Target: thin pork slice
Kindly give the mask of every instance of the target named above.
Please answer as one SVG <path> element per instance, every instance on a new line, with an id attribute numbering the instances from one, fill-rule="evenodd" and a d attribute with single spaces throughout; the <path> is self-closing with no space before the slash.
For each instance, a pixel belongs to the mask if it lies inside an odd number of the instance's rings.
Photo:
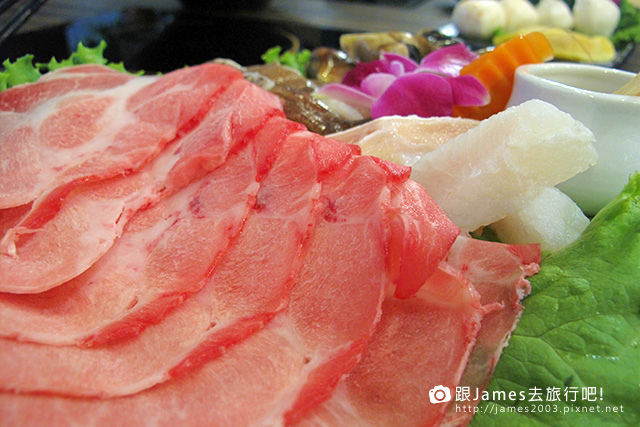
<path id="1" fill-rule="evenodd" d="M 328 384 L 318 380 L 323 377 L 308 375 L 323 354 L 316 354 L 314 358 L 304 357 L 306 345 L 288 314 L 284 312 L 277 316 L 263 329 L 230 348 L 224 355 L 197 368 L 184 375 L 132 396 L 108 399 L 71 398 L 51 395 L 0 393 L 0 416 L 8 426 L 38 426 L 45 420 L 51 425 L 121 425 L 188 426 L 213 425 L 221 427 L 281 425 L 282 414 L 290 405 L 277 406 L 285 395 L 290 397 L 284 401 L 291 401 L 291 385 L 303 381 L 323 385 L 320 391 L 325 391 Z M 409 409 L 408 415 L 413 415 L 428 404 L 427 389 L 419 396 L 414 396 L 415 390 L 394 385 L 399 370 L 409 367 L 416 369 L 412 364 L 424 349 L 433 357 L 433 365 L 419 365 L 421 370 L 428 370 L 431 376 L 444 375 L 443 366 L 451 364 L 448 352 L 441 351 L 443 342 L 450 343 L 461 336 L 452 336 L 451 328 L 438 328 L 438 334 L 425 334 L 424 328 L 428 318 L 422 315 L 426 302 L 418 298 L 427 292 L 424 287 L 417 296 L 403 300 L 393 299 L 393 303 L 386 302 L 382 322 L 376 336 L 379 347 L 391 340 L 397 351 L 383 354 L 391 358 L 381 360 L 365 355 L 371 363 L 377 362 L 387 375 L 379 386 L 368 382 L 365 387 L 371 391 L 381 387 L 392 393 L 401 409 Z M 363 418 L 346 417 L 353 411 L 352 406 L 334 408 L 336 399 L 340 399 L 344 386 L 340 385 L 331 400 L 321 405 L 300 421 L 300 425 L 323 425 L 338 426 L 379 425 L 377 418 L 365 425 Z M 438 307 L 455 305 L 446 295 L 437 297 L 433 302 Z M 374 399 L 364 396 L 375 408 L 363 407 L 373 416 L 378 414 Z M 443 285 L 458 285 L 459 276 L 452 274 Z M 421 380 L 404 374 L 400 378 L 413 384 Z M 407 356 L 401 365 L 395 364 L 402 355 Z M 461 328 L 458 332 L 464 339 L 467 333 Z M 358 322 L 357 314 L 353 312 L 351 320 Z M 448 384 L 437 377 L 437 384 Z M 446 308 L 440 307 L 441 313 L 447 313 Z"/>
<path id="2" fill-rule="evenodd" d="M 0 417 L 10 425 L 36 425 L 44 419 L 53 424 L 102 425 L 206 425 L 227 426 L 250 425 L 277 425 L 294 422 L 317 403 L 327 398 L 339 379 L 353 368 L 375 328 L 384 294 L 392 287 L 386 261 L 389 236 L 385 213 L 391 202 L 389 181 L 399 180 L 371 158 L 355 156 L 344 164 L 346 145 L 339 146 L 316 135 L 310 135 L 320 167 L 318 174 L 322 188 L 317 214 L 299 274 L 288 278 L 294 281 L 290 302 L 265 327 L 232 346 L 221 356 L 194 369 L 180 371 L 183 375 L 131 396 L 108 399 L 72 398 L 50 395 L 0 393 Z M 182 342 L 183 336 L 175 330 L 162 338 L 165 351 Z M 278 238 L 279 227 L 276 233 L 268 232 L 268 243 L 261 246 L 260 252 L 267 251 L 259 267 L 270 260 L 270 242 Z M 178 313 L 210 288 L 206 287 L 173 312 Z M 236 270 L 240 278 L 247 273 L 248 265 L 238 264 Z M 252 228 L 247 224 L 232 249 L 239 246 L 245 233 Z M 294 176 L 304 175 L 306 162 L 298 162 L 303 169 L 294 169 Z M 19 354 L 6 357 L 31 357 L 26 346 Z M 253 288 L 244 292 L 237 286 L 241 295 L 255 294 Z M 142 337 L 157 326 L 150 326 L 138 338 Z M 284 252 L 276 242 L 276 254 Z M 301 250 L 299 240 L 295 241 L 297 252 Z M 269 272 L 271 268 L 261 268 L 257 271 Z M 259 192 L 258 206 L 263 206 Z M 222 271 L 223 261 L 215 273 Z M 281 261 L 272 265 L 283 266 Z"/>
<path id="3" fill-rule="evenodd" d="M 109 399 L 64 397 L 57 395 L 0 393 L 0 418 L 5 427 L 39 427 L 45 424 L 51 426 L 153 426 L 157 427 L 194 426 L 238 427 L 251 425 L 253 411 L 266 412 L 272 399 L 272 392 L 281 389 L 288 378 L 284 376 L 274 375 L 293 366 L 299 366 L 304 363 L 296 353 L 289 352 L 292 337 L 281 334 L 281 325 L 276 318 L 264 329 L 232 347 L 213 363 L 208 363 L 192 371 L 187 375 L 177 378 L 135 395 Z M 261 379 L 270 377 L 278 380 L 265 387 Z"/>
<path id="4" fill-rule="evenodd" d="M 27 114 L 32 112 L 42 105 L 55 99 L 60 99 L 73 92 L 99 92 L 116 88 L 139 77 L 133 74 L 121 72 L 109 67 L 95 64 L 90 64 L 64 68 L 42 75 L 36 83 L 23 84 L 4 91 L 0 97 L 0 111 Z M 148 80 L 150 84 L 157 77 Z"/>
<path id="5" fill-rule="evenodd" d="M 390 285 L 386 267 L 386 248 L 387 238 L 384 209 L 390 202 L 389 181 L 400 178 L 390 174 L 371 158 L 356 156 L 346 164 L 323 178 L 319 212 L 299 276 L 293 287 L 289 306 L 274 319 L 267 328 L 235 347 L 229 357 L 206 365 L 207 371 L 215 373 L 209 385 L 215 393 L 208 416 L 210 424 L 224 426 L 247 425 L 279 425 L 292 423 L 311 408 L 327 398 L 341 377 L 351 370 L 360 356 L 378 321 L 383 295 Z M 318 139 L 318 152 L 324 152 L 335 142 Z M 267 350 L 262 345 L 276 340 Z"/>
<path id="6" fill-rule="evenodd" d="M 438 425 L 459 382 L 476 339 L 484 311 L 480 304 L 480 297 L 466 278 L 458 271 L 441 262 L 437 271 L 431 275 L 427 282 L 412 298 L 400 299 L 390 296 L 383 302 L 381 321 L 372 339 L 358 364 L 338 386 L 330 399 L 312 410 L 296 425 L 303 426 L 421 426 Z"/>
<path id="7" fill-rule="evenodd" d="M 299 268 L 319 197 L 318 175 L 320 171 L 307 141 L 306 132 L 297 132 L 286 140 L 272 168 L 261 184 L 254 208 L 241 232 L 202 289 L 173 310 L 159 323 L 149 326 L 135 337 L 92 348 L 62 347 L 0 340 L 0 385 L 4 390 L 49 392 L 71 395 L 110 396 L 133 394 L 176 376 L 184 375 L 196 366 L 221 355 L 230 347 L 260 329 L 287 304 L 290 288 Z M 282 121 L 265 134 L 265 138 L 272 139 L 275 131 L 282 132 Z M 287 130 L 300 129 L 298 125 L 287 122 Z"/>
<path id="8" fill-rule="evenodd" d="M 13 111 L 21 113 L 28 113 L 40 105 L 55 98 L 61 97 L 73 91 L 95 90 L 96 91 L 110 89 L 121 85 L 138 76 L 133 74 L 120 72 L 112 68 L 96 64 L 85 64 L 76 66 L 61 68 L 53 72 L 42 75 L 36 84 L 32 83 L 13 87 L 9 90 L 4 91 L 0 99 L 0 111 Z"/>
<path id="9" fill-rule="evenodd" d="M 249 425 L 276 425 L 313 405 L 317 399 L 323 399 L 340 377 L 354 365 L 377 321 L 383 294 L 388 285 L 385 262 L 385 233 L 383 207 L 389 201 L 388 174 L 368 157 L 356 157 L 342 168 L 323 160 L 320 172 L 322 190 L 314 225 L 299 274 L 288 279 L 294 279 L 290 305 L 284 306 L 266 328 L 254 333 L 230 348 L 221 356 L 168 382 L 129 397 L 102 400 L 65 398 L 53 396 L 3 394 L 0 409 L 3 419 L 28 425 L 34 412 L 48 411 L 47 420 L 83 423 L 89 421 L 101 425 L 126 422 L 136 424 L 156 423 L 160 425 L 211 425 L 226 426 Z M 306 139 L 317 145 L 316 153 L 325 153 L 329 150 L 318 135 L 307 134 Z M 278 240 L 278 230 L 269 232 L 260 252 L 269 251 L 269 241 Z M 337 160 L 348 147 L 338 143 L 326 142 L 336 144 L 332 159 Z M 294 171 L 297 177 L 309 168 L 307 162 L 297 162 L 301 168 Z M 178 312 L 202 294 L 205 288 L 173 312 Z M 172 334 L 167 339 L 182 342 L 183 336 Z M 33 404 L 31 415 L 22 405 L 27 402 Z M 246 267 L 235 268 L 241 278 L 246 272 Z M 238 240 L 239 245 L 245 232 L 250 229 L 248 223 Z M 276 244 L 276 253 L 282 253 L 280 244 Z M 271 258 L 263 254 L 264 263 Z M 139 338 L 153 328 L 149 327 Z M 283 188 L 289 191 L 289 183 Z"/>
<path id="10" fill-rule="evenodd" d="M 242 78 L 238 72 L 218 65 L 205 64 L 178 70 L 163 76 L 115 77 L 113 71 L 98 72 L 96 66 L 86 67 L 87 73 L 53 72 L 41 81 L 18 86 L 0 93 L 0 156 L 3 160 L 0 172 L 0 209 L 22 205 L 75 181 L 108 177 L 138 169 L 200 116 L 207 107 L 209 100 L 233 80 Z M 74 84 L 73 88 L 57 89 L 51 88 L 59 82 L 64 86 Z M 87 83 L 93 82 L 94 88 Z"/>
<path id="11" fill-rule="evenodd" d="M 424 284 L 428 277 L 436 271 L 440 263 L 447 255 L 451 247 L 461 231 L 444 213 L 421 186 L 413 181 L 407 180 L 400 185 L 392 186 L 392 207 L 388 211 L 390 231 L 396 238 L 390 239 L 392 243 L 400 242 L 399 247 L 393 244 L 388 248 L 389 254 L 389 267 L 390 273 L 394 279 L 395 287 L 394 295 L 398 298 L 408 298 L 414 295 Z"/>
<path id="12" fill-rule="evenodd" d="M 254 203 L 259 184 L 258 171 L 266 170 L 267 166 L 256 162 L 270 159 L 273 155 L 265 153 L 255 157 L 252 148 L 248 145 L 212 173 L 165 198 L 151 208 L 139 210 L 127 224 L 122 235 L 105 255 L 81 275 L 55 288 L 40 294 L 0 294 L 0 332 L 3 336 L 20 340 L 58 345 L 84 345 L 91 346 L 135 334 L 150 323 L 155 323 L 164 317 L 166 311 L 179 304 L 190 294 L 198 290 L 240 230 Z M 264 144 L 259 145 L 261 150 L 267 150 L 279 140 L 278 135 L 269 134 Z"/>
<path id="13" fill-rule="evenodd" d="M 540 248 L 538 244 L 520 245 L 511 245 L 482 241 L 461 236 L 454 243 L 446 262 L 463 273 L 472 283 L 481 296 L 481 303 L 488 312 L 482 319 L 481 328 L 477 341 L 459 385 L 470 391 L 469 399 L 455 402 L 451 404 L 442 425 L 451 427 L 467 425 L 473 414 L 471 408 L 476 406 L 480 400 L 475 396 L 481 396 L 490 380 L 503 348 L 507 345 L 510 335 L 515 328 L 522 312 L 521 300 L 530 293 L 530 283 L 524 278 L 537 273 L 540 261 Z M 466 411 L 456 410 L 457 405 L 465 406 Z"/>
<path id="14" fill-rule="evenodd" d="M 12 255 L 0 253 L 0 291 L 16 293 L 36 293 L 46 291 L 75 277 L 87 269 L 109 249 L 132 214 L 140 208 L 151 204 L 222 164 L 233 147 L 256 133 L 270 117 L 283 115 L 278 98 L 243 80 L 235 80 L 210 106 L 210 110 L 194 129 L 171 145 L 138 173 L 77 185 L 64 197 L 53 197 L 44 201 L 16 223 L 4 237 L 12 239 Z"/>
<path id="15" fill-rule="evenodd" d="M 420 233 L 421 228 L 405 227 L 403 234 L 389 225 L 393 215 L 409 217 L 398 222 L 408 225 L 425 214 L 409 212 L 408 205 L 417 209 L 426 209 L 425 199 L 408 180 L 408 169 L 370 157 L 356 156 L 349 162 L 323 178 L 320 210 L 299 277 L 292 290 L 290 305 L 271 322 L 269 327 L 235 347 L 233 357 L 240 362 L 220 360 L 220 367 L 208 365 L 219 377 L 212 386 L 218 390 L 211 414 L 213 425 L 288 425 L 296 422 L 310 410 L 328 398 L 340 380 L 353 369 L 365 350 L 380 318 L 381 306 L 385 294 L 392 291 L 394 280 L 405 273 L 389 270 L 395 256 L 390 249 L 432 244 L 432 233 Z M 275 337 L 284 342 L 263 355 L 263 360 L 256 360 L 256 343 Z M 324 159 L 335 142 L 329 139 L 319 139 L 315 149 Z M 417 258 L 410 258 L 405 262 L 399 262 L 403 269 L 425 270 Z M 432 213 L 442 221 L 447 221 L 446 217 Z M 250 360 L 255 364 L 249 368 L 244 364 Z M 396 193 L 404 195 L 401 204 Z M 413 242 L 406 244 L 398 239 L 407 239 Z M 402 192 L 402 184 L 411 187 Z M 228 373 L 229 369 L 235 374 L 232 378 Z M 412 280 L 419 280 L 417 273 Z"/>

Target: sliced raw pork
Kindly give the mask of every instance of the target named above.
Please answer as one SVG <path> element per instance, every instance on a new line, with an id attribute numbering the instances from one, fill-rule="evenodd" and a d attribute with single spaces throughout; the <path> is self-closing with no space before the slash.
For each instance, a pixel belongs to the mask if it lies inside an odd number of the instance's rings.
<path id="1" fill-rule="evenodd" d="M 287 377 L 279 377 L 280 381 L 264 387 L 260 379 L 282 371 L 292 365 L 302 364 L 297 354 L 288 352 L 290 337 L 279 334 L 277 321 L 272 321 L 265 329 L 231 348 L 213 363 L 209 363 L 193 370 L 187 375 L 159 385 L 149 390 L 130 396 L 109 399 L 71 398 L 56 395 L 0 393 L 0 417 L 4 426 L 39 427 L 45 423 L 52 426 L 104 426 L 125 425 L 166 427 L 181 426 L 205 426 L 230 427 L 247 426 L 254 410 L 265 411 L 272 396 L 272 390 L 278 390 Z M 225 416 L 232 412 L 236 417 Z"/>
<path id="2" fill-rule="evenodd" d="M 212 425 L 221 426 L 276 425 L 288 409 L 295 396 L 290 394 L 292 384 L 306 381 L 319 386 L 320 391 L 326 391 L 332 385 L 320 380 L 342 371 L 339 358 L 331 365 L 326 365 L 327 375 L 305 376 L 323 355 L 317 353 L 312 360 L 302 356 L 305 346 L 290 318 L 283 314 L 271 321 L 264 329 L 232 347 L 222 356 L 180 377 L 133 396 L 102 400 L 98 399 L 67 398 L 56 396 L 0 393 L 0 416 L 10 425 L 35 426 L 44 419 L 51 423 L 87 425 L 116 425 L 124 421 L 136 425 Z M 419 337 L 418 346 L 421 351 L 427 334 L 410 321 L 419 318 L 423 304 L 414 297 L 406 300 L 394 300 L 398 307 L 389 310 L 409 333 L 386 338 L 401 339 L 400 350 L 393 355 L 408 354 L 403 344 L 411 343 L 411 350 L 417 346 L 408 338 Z M 362 419 L 344 418 L 341 413 L 339 418 L 330 419 L 328 425 L 362 425 Z M 393 382 L 396 373 L 392 361 L 382 359 L 381 366 L 394 372 L 385 380 Z M 413 401 L 417 406 L 411 408 L 411 415 L 429 404 L 426 393 L 420 401 Z M 396 333 L 393 323 L 383 317 L 381 328 L 388 329 L 388 334 Z M 320 416 L 315 409 L 301 424 L 318 425 L 310 422 Z M 407 389 L 401 386 L 391 389 L 399 396 L 407 398 Z M 432 335 L 429 344 L 442 348 L 436 336 Z M 444 329 L 443 338 L 448 341 L 453 339 L 449 330 Z M 437 373 L 443 366 L 430 367 L 430 373 Z M 335 400 L 334 396 L 329 402 L 321 405 L 321 410 Z M 342 385 L 333 394 L 339 396 Z M 361 424 L 344 423 L 353 420 Z M 442 358 L 446 360 L 448 354 L 442 353 Z M 433 355 L 433 346 L 427 349 Z M 266 418 L 257 414 L 270 414 Z"/>
<path id="3" fill-rule="evenodd" d="M 474 399 L 477 391 L 480 396 L 490 380 L 503 348 L 507 345 L 511 332 L 515 329 L 523 308 L 521 304 L 522 299 L 530 293 L 530 283 L 524 278 L 538 272 L 540 260 L 540 248 L 538 244 L 520 245 L 509 245 L 478 240 L 460 236 L 453 245 L 446 262 L 463 273 L 471 281 L 481 297 L 481 303 L 488 312 L 482 319 L 481 328 L 476 344 L 460 382 L 460 387 L 467 387 L 471 392 L 471 398 L 467 401 L 461 401 L 451 404 L 443 421 L 444 426 L 456 427 L 467 425 L 473 414 L 468 408 L 476 406 L 480 401 Z M 455 411 L 456 404 L 467 406 L 467 411 Z"/>
<path id="4" fill-rule="evenodd" d="M 164 76 L 119 76 L 106 67 L 93 66 L 79 67 L 72 72 L 62 70 L 49 73 L 38 82 L 17 86 L 0 93 L 0 156 L 3 160 L 0 172 L 0 208 L 20 206 L 73 181 L 108 177 L 138 169 L 172 140 L 207 108 L 209 100 L 234 79 L 242 78 L 235 70 L 210 64 L 175 71 Z"/>
<path id="5" fill-rule="evenodd" d="M 278 425 L 294 423 L 313 407 L 329 398 L 338 381 L 353 368 L 361 356 L 379 320 L 382 300 L 392 286 L 392 275 L 389 269 L 389 246 L 402 247 L 402 243 L 392 240 L 400 238 L 420 240 L 421 236 L 400 236 L 390 231 L 388 224 L 394 188 L 407 181 L 407 171 L 370 157 L 358 156 L 323 178 L 320 210 L 299 277 L 293 288 L 289 307 L 274 318 L 268 327 L 234 347 L 228 356 L 205 366 L 208 372 L 217 373 L 210 385 L 216 398 L 210 404 L 210 422 L 215 425 Z M 325 140 L 320 149 L 326 154 L 329 140 Z M 431 244 L 431 240 L 422 240 L 422 244 Z M 407 228 L 407 234 L 415 232 Z"/>
<path id="6" fill-rule="evenodd" d="M 112 68 L 93 64 L 88 64 L 71 67 L 60 68 L 54 72 L 43 74 L 36 84 L 27 84 L 14 87 L 10 90 L 3 91 L 0 100 L 0 111 L 14 111 L 20 113 L 28 113 L 40 105 L 55 98 L 64 96 L 70 92 L 77 91 L 93 90 L 97 91 L 109 89 L 122 85 L 130 80 L 135 79 L 135 75 L 118 71 Z"/>
<path id="7" fill-rule="evenodd" d="M 397 236 L 392 242 L 399 242 L 403 245 L 396 247 L 392 245 L 388 248 L 389 254 L 388 261 L 390 273 L 394 278 L 395 288 L 394 295 L 398 298 L 408 298 L 412 296 L 423 286 L 426 279 L 436 271 L 441 260 L 445 258 L 461 230 L 449 220 L 439 207 L 430 197 L 422 187 L 413 181 L 408 180 L 399 185 L 392 186 L 392 207 L 388 214 L 390 231 Z"/>
<path id="8" fill-rule="evenodd" d="M 74 186 L 65 197 L 44 201 L 35 207 L 6 233 L 4 242 L 13 245 L 13 255 L 0 254 L 0 291 L 16 293 L 34 293 L 46 291 L 75 277 L 87 269 L 105 253 L 117 237 L 132 214 L 140 208 L 153 203 L 195 179 L 223 164 L 228 154 L 236 145 L 259 130 L 270 117 L 283 115 L 279 99 L 243 80 L 235 80 L 211 104 L 208 112 L 193 130 L 169 146 L 149 164 L 137 173 Z"/>
<path id="9" fill-rule="evenodd" d="M 0 358 L 5 365 L 0 368 L 0 383 L 5 390 L 54 392 L 69 395 L 115 396 L 135 393 L 190 370 L 197 365 L 222 354 L 233 344 L 260 329 L 287 304 L 292 283 L 297 275 L 319 197 L 318 174 L 322 173 L 316 161 L 306 132 L 298 132 L 287 138 L 272 169 L 264 179 L 258 192 L 255 206 L 240 234 L 226 253 L 202 289 L 172 311 L 160 323 L 149 326 L 136 337 L 93 348 L 59 347 L 0 340 Z M 300 129 L 298 125 L 275 118 L 256 139 L 257 144 L 273 144 L 274 137 Z M 193 260 L 183 259 L 188 269 Z M 343 150 L 342 156 L 350 155 L 350 150 Z M 215 238 L 206 234 L 203 238 Z M 200 207 L 195 203 L 191 209 Z"/>
<path id="10" fill-rule="evenodd" d="M 0 394 L 0 416 L 7 421 L 29 426 L 45 418 L 50 422 L 108 425 L 123 423 L 166 425 L 274 425 L 294 422 L 315 405 L 328 398 L 339 380 L 355 366 L 378 322 L 385 293 L 391 291 L 393 276 L 388 268 L 389 247 L 403 248 L 403 243 L 390 240 L 406 237 L 391 231 L 388 223 L 394 190 L 406 179 L 406 172 L 394 173 L 395 168 L 372 158 L 354 155 L 356 148 L 301 131 L 292 135 L 284 145 L 297 144 L 299 155 L 289 157 L 284 147 L 277 162 L 288 161 L 280 167 L 276 163 L 259 188 L 255 211 L 205 287 L 169 314 L 160 324 L 147 327 L 137 338 L 105 346 L 113 350 L 137 340 L 148 353 L 129 356 L 125 349 L 113 364 L 137 374 L 164 353 L 173 352 L 190 340 L 190 329 L 214 330 L 201 338 L 183 362 L 167 372 L 160 369 L 164 383 L 130 396 L 105 399 L 63 397 L 54 395 Z M 1 340 L 2 370 L 10 377 L 0 380 L 1 385 L 19 381 L 48 381 L 52 387 L 67 379 L 56 371 L 61 360 L 87 376 L 87 382 L 101 381 L 100 387 L 112 387 L 112 378 L 102 373 L 110 365 L 77 366 L 79 360 L 59 352 L 60 348 Z M 189 306 L 201 306 L 196 315 L 181 316 Z M 101 348 L 80 350 L 97 354 Z M 154 339 L 145 341 L 155 329 Z M 420 241 L 420 235 L 407 237 Z"/>
<path id="11" fill-rule="evenodd" d="M 453 391 L 459 382 L 476 339 L 484 311 L 481 306 L 479 296 L 461 273 L 443 263 L 414 297 L 401 300 L 391 296 L 387 297 L 382 306 L 382 316 L 380 324 L 359 363 L 339 385 L 330 399 L 317 407 L 297 424 L 304 426 L 417 426 L 437 425 L 444 415 L 447 407 L 446 394 L 434 395 L 435 403 L 430 400 L 430 391 L 439 385 Z"/>
<path id="12" fill-rule="evenodd" d="M 472 239 L 464 236 L 459 236 L 437 274 L 432 275 L 414 297 L 404 300 L 388 297 L 383 304 L 381 323 L 362 359 L 356 367 L 338 386 L 331 399 L 316 408 L 300 422 L 301 426 L 334 426 L 338 425 L 361 426 L 417 426 L 432 425 L 465 426 L 473 413 L 468 410 L 464 412 L 455 410 L 455 404 L 476 405 L 477 401 L 456 402 L 455 387 L 468 387 L 474 397 L 477 389 L 481 393 L 487 385 L 499 356 L 518 320 L 522 309 L 520 302 L 530 291 L 529 282 L 524 278 L 537 272 L 540 259 L 539 245 L 509 245 Z M 450 395 L 431 393 L 439 386 L 447 387 Z"/>
<path id="13" fill-rule="evenodd" d="M 187 295 L 200 289 L 202 282 L 213 269 L 243 225 L 254 203 L 259 184 L 258 171 L 267 170 L 268 165 L 257 163 L 272 158 L 270 153 L 254 153 L 253 144 L 245 147 L 212 173 L 165 198 L 151 208 L 137 211 L 111 249 L 87 271 L 66 283 L 41 294 L 0 294 L 0 335 L 20 340 L 59 345 L 93 345 L 134 334 L 150 323 L 155 323 L 164 316 L 165 312 L 183 301 Z M 265 143 L 257 145 L 261 150 L 269 150 L 278 140 L 277 136 L 270 132 Z"/>

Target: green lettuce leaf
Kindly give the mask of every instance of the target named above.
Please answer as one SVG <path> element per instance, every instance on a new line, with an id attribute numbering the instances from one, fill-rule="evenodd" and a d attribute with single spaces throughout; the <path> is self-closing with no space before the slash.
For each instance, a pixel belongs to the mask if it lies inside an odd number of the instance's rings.
<path id="1" fill-rule="evenodd" d="M 281 53 L 282 48 L 279 46 L 275 46 L 266 51 L 260 58 L 267 64 L 276 63 L 297 69 L 303 76 L 306 76 L 306 68 L 311 56 L 311 51 L 307 49 L 304 49 L 298 52 L 285 51 L 284 53 Z"/>
<path id="2" fill-rule="evenodd" d="M 595 216 L 590 225 L 576 242 L 563 250 L 546 256 L 537 275 L 531 277 L 532 294 L 524 301 L 525 308 L 519 324 L 501 358 L 487 391 L 487 399 L 480 404 L 471 424 L 475 427 L 496 426 L 639 426 L 640 420 L 640 174 L 634 174 L 620 195 Z M 559 395 L 553 396 L 554 389 Z"/>
<path id="3" fill-rule="evenodd" d="M 41 77 L 41 72 L 33 65 L 33 55 L 26 55 L 13 62 L 7 59 L 3 63 L 4 70 L 0 75 L 0 91 L 19 84 L 37 81 Z"/>
<path id="4" fill-rule="evenodd" d="M 617 27 L 611 38 L 612 41 L 617 48 L 620 48 L 627 43 L 640 43 L 640 10 L 634 6 L 627 0 L 621 0 L 620 5 L 620 19 Z"/>
<path id="5" fill-rule="evenodd" d="M 46 63 L 33 63 L 33 55 L 28 54 L 19 58 L 13 62 L 7 59 L 3 63 L 4 71 L 0 73 L 0 91 L 20 84 L 37 81 L 42 74 L 62 68 L 76 65 L 89 64 L 98 64 L 107 66 L 122 72 L 127 72 L 122 63 L 110 63 L 104 56 L 104 51 L 106 47 L 106 43 L 103 39 L 96 47 L 87 47 L 79 43 L 76 51 L 71 53 L 69 58 L 58 61 L 55 57 Z M 142 74 L 142 71 L 137 74 Z"/>

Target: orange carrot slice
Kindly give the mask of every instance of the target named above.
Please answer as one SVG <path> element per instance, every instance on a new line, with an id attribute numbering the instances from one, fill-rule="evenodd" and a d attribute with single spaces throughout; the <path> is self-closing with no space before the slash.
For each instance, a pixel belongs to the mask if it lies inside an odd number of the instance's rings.
<path id="1" fill-rule="evenodd" d="M 516 67 L 521 65 L 544 62 L 553 59 L 553 51 L 551 45 L 543 34 L 539 32 L 534 32 L 513 38 L 497 46 L 491 51 L 485 53 L 463 68 L 459 74 L 475 76 L 486 87 L 491 97 L 490 101 L 487 105 L 475 107 L 468 107 L 454 106 L 453 116 L 482 120 L 505 109 L 511 95 Z"/>

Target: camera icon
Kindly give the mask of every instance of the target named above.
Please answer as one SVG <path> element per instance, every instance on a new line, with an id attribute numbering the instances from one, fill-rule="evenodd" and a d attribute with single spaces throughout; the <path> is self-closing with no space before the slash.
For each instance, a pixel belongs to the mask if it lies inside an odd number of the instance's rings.
<path id="1" fill-rule="evenodd" d="M 441 385 L 438 385 L 429 391 L 429 396 L 430 402 L 435 404 L 438 403 L 443 403 L 451 401 L 451 393 L 449 388 Z"/>

